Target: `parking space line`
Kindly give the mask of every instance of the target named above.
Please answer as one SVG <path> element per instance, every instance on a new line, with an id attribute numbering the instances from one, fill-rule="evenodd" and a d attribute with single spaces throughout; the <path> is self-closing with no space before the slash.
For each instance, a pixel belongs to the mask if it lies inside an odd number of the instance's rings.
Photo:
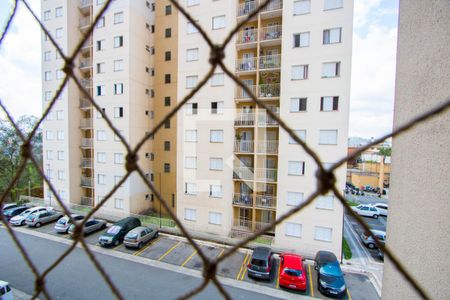
<path id="1" fill-rule="evenodd" d="M 146 246 L 141 249 L 138 250 L 133 253 L 133 255 L 138 256 L 151 246 L 158 242 L 161 238 L 161 236 L 160 236 L 154 240 L 149 242 Z"/>
<path id="2" fill-rule="evenodd" d="M 243 265 L 244 269 L 243 267 L 243 272 L 241 278 L 240 277 L 241 282 L 243 280 L 245 275 L 247 272 L 247 265 L 250 260 L 250 255 L 248 255 L 248 259 L 247 260 Z"/>
<path id="3" fill-rule="evenodd" d="M 193 257 L 197 252 L 197 250 L 195 250 L 181 265 L 181 267 L 184 267 L 186 263 L 188 263 Z"/>
<path id="4" fill-rule="evenodd" d="M 241 274 L 243 270 L 243 266 L 244 266 L 247 259 L 249 255 L 247 252 L 246 256 L 245 256 L 240 268 L 240 269 L 236 277 L 236 280 L 239 280 Z"/>
<path id="5" fill-rule="evenodd" d="M 116 250 L 117 249 L 121 246 L 123 245 L 120 243 L 118 245 L 113 248 L 112 249 L 112 250 Z"/>
<path id="6" fill-rule="evenodd" d="M 158 259 L 158 261 L 160 261 L 165 257 L 177 247 L 181 244 L 182 241 L 180 240 L 178 243 L 173 246 Z"/>
<path id="7" fill-rule="evenodd" d="M 312 265 L 308 265 L 309 280 L 310 284 L 311 297 L 314 297 L 314 291 L 312 279 L 311 266 Z"/>
<path id="8" fill-rule="evenodd" d="M 352 298 L 348 289 L 347 287 L 346 291 L 347 290 L 348 299 L 351 300 L 352 300 Z"/>
<path id="9" fill-rule="evenodd" d="M 279 277 L 281 269 L 281 260 L 280 260 L 277 270 L 276 284 L 276 288 L 279 289 Z"/>
<path id="10" fill-rule="evenodd" d="M 222 248 L 221 252 L 218 254 L 217 258 L 221 257 L 222 253 L 223 254 L 225 250 L 225 248 Z"/>

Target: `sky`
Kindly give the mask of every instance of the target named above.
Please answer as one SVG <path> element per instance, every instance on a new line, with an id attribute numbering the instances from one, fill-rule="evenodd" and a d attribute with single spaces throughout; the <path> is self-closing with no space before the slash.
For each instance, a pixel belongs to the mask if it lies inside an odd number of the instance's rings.
<path id="1" fill-rule="evenodd" d="M 398 0 L 354 0 L 354 21 L 352 71 L 349 130 L 349 136 L 356 136 L 368 138 L 380 136 L 392 130 L 397 34 Z M 8 107 L 15 118 L 25 114 L 38 116 L 42 113 L 41 86 L 41 61 L 40 28 L 21 2 L 17 15 L 8 34 L 0 48 L 0 99 Z M 11 8 L 12 0 L 0 0 L 0 28 L 3 29 Z M 28 0 L 35 12 L 40 16 L 40 0 Z"/>

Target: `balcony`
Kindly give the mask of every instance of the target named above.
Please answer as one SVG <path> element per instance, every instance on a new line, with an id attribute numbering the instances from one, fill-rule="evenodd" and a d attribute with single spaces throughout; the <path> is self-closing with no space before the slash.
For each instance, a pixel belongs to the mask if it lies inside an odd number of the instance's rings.
<path id="1" fill-rule="evenodd" d="M 254 180 L 253 179 L 253 168 L 249 167 L 234 167 L 233 172 L 233 179 Z"/>
<path id="2" fill-rule="evenodd" d="M 93 126 L 93 120 L 90 118 L 85 118 L 80 120 L 80 128 L 83 129 L 91 129 Z"/>
<path id="3" fill-rule="evenodd" d="M 241 3 L 239 4 L 237 12 L 237 16 L 240 17 L 245 16 L 249 14 L 254 11 L 257 7 L 256 1 L 247 1 L 243 3 Z"/>
<path id="4" fill-rule="evenodd" d="M 258 115 L 258 126 L 269 127 L 275 126 L 273 127 L 275 127 L 279 125 L 277 121 L 271 117 L 268 113 L 264 112 Z M 279 112 L 280 111 L 276 110 L 272 112 L 274 113 L 278 116 L 279 116 Z"/>
<path id="5" fill-rule="evenodd" d="M 79 30 L 83 33 L 84 33 L 88 30 L 92 23 L 90 15 L 85 17 L 81 17 L 79 21 Z"/>
<path id="6" fill-rule="evenodd" d="M 263 9 L 260 11 L 261 19 L 265 19 L 277 17 L 281 16 L 282 14 L 283 1 L 281 0 L 271 0 L 267 6 Z"/>
<path id="7" fill-rule="evenodd" d="M 256 195 L 256 207 L 260 208 L 275 209 L 276 209 L 276 196 L 270 195 Z"/>
<path id="8" fill-rule="evenodd" d="M 242 58 L 244 59 L 240 59 L 236 60 L 236 72 L 249 74 L 247 73 L 252 73 L 257 70 L 256 69 L 257 64 L 256 63 L 256 58 Z"/>
<path id="9" fill-rule="evenodd" d="M 253 153 L 254 151 L 254 141 L 252 140 L 235 140 L 234 152 L 239 153 Z"/>
<path id="10" fill-rule="evenodd" d="M 80 202 L 81 205 L 88 206 L 93 206 L 93 199 L 90 197 L 81 197 Z"/>
<path id="11" fill-rule="evenodd" d="M 268 140 L 264 141 L 257 141 L 257 153 L 262 154 L 278 154 L 278 140 Z"/>
<path id="12" fill-rule="evenodd" d="M 236 43 L 239 49 L 243 49 L 256 48 L 257 37 L 258 31 L 257 29 L 246 29 L 238 32 L 237 36 Z"/>
<path id="13" fill-rule="evenodd" d="M 234 219 L 233 222 L 233 229 L 237 230 L 250 231 L 256 231 L 266 227 L 271 223 L 261 222 L 253 222 L 249 220 L 243 219 Z M 273 233 L 274 231 L 273 229 L 268 231 L 268 232 Z"/>
<path id="14" fill-rule="evenodd" d="M 253 205 L 253 196 L 250 194 L 243 194 L 235 193 L 233 197 L 233 205 L 241 206 L 252 207 Z"/>
<path id="15" fill-rule="evenodd" d="M 83 110 L 88 110 L 90 109 L 92 105 L 90 101 L 87 99 L 82 98 L 81 100 L 80 98 L 80 109 Z"/>
<path id="16" fill-rule="evenodd" d="M 80 167 L 83 168 L 92 168 L 93 166 L 93 160 L 90 158 L 82 158 L 80 163 Z"/>
<path id="17" fill-rule="evenodd" d="M 261 56 L 259 60 L 259 69 L 262 70 L 268 70 L 279 69 L 281 65 L 281 55 L 268 55 L 266 56 Z"/>
<path id="18" fill-rule="evenodd" d="M 89 58 L 83 58 L 81 59 L 80 60 L 79 67 L 80 71 L 85 72 L 90 72 L 92 67 L 92 60 Z"/>
<path id="19" fill-rule="evenodd" d="M 238 100 L 244 100 L 251 101 L 250 93 L 249 95 L 242 87 L 238 86 L 235 91 L 235 99 Z M 249 85 L 247 86 L 254 95 L 256 95 L 256 85 Z"/>
<path id="20" fill-rule="evenodd" d="M 82 138 L 81 141 L 81 148 L 86 149 L 92 148 L 93 146 L 93 139 L 91 138 Z"/>
<path id="21" fill-rule="evenodd" d="M 91 8 L 92 8 L 92 0 L 80 0 L 79 6 L 79 10 L 84 14 L 88 14 L 89 13 Z"/>
<path id="22" fill-rule="evenodd" d="M 90 177 L 83 177 L 82 175 L 81 180 L 81 186 L 84 187 L 92 188 L 94 185 L 94 179 Z"/>
<path id="23" fill-rule="evenodd" d="M 91 89 L 92 87 L 92 79 L 90 79 L 82 78 L 81 80 L 80 78 L 80 82 L 82 86 L 86 89 Z"/>
<path id="24" fill-rule="evenodd" d="M 238 113 L 236 117 L 234 122 L 235 126 L 254 126 L 255 122 L 255 113 Z"/>
<path id="25" fill-rule="evenodd" d="M 260 42 L 264 42 L 264 46 L 268 46 L 279 45 L 281 42 L 282 30 L 282 26 L 280 25 L 272 25 L 274 26 L 264 27 L 259 30 L 260 38 Z"/>
<path id="26" fill-rule="evenodd" d="M 276 182 L 277 180 L 277 169 L 269 168 L 256 168 L 256 178 L 258 181 L 269 182 Z"/>
<path id="27" fill-rule="evenodd" d="M 278 83 L 274 84 L 262 84 L 258 86 L 259 97 L 262 98 L 278 98 L 280 95 L 280 84 Z"/>

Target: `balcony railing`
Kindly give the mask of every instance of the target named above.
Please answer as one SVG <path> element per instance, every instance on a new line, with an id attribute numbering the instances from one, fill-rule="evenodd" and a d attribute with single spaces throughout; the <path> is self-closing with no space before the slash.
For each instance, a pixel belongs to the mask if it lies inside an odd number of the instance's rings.
<path id="1" fill-rule="evenodd" d="M 93 199 L 89 197 L 81 197 L 81 203 L 79 204 L 83 205 L 88 206 L 93 206 Z"/>
<path id="2" fill-rule="evenodd" d="M 249 206 L 249 207 L 253 206 L 253 196 L 250 194 L 243 194 L 235 193 L 233 197 L 233 204 L 236 205 L 245 206 Z"/>
<path id="3" fill-rule="evenodd" d="M 94 185 L 94 179 L 89 177 L 81 177 L 81 186 L 86 187 L 93 187 Z"/>
<path id="4" fill-rule="evenodd" d="M 252 140 L 236 140 L 235 143 L 234 152 L 243 153 L 253 153 L 254 151 L 254 141 Z"/>
<path id="5" fill-rule="evenodd" d="M 236 72 L 245 72 L 252 71 L 256 70 L 256 66 L 257 66 L 256 62 L 256 58 L 242 58 L 244 59 L 240 59 L 236 60 Z"/>
<path id="6" fill-rule="evenodd" d="M 263 112 L 258 115 L 258 125 L 261 126 L 278 126 L 278 122 L 274 119 L 267 113 L 265 112 Z M 277 115 L 279 115 L 279 111 L 277 110 L 278 111 L 272 111 Z"/>
<path id="7" fill-rule="evenodd" d="M 253 168 L 249 167 L 234 167 L 233 174 L 233 178 L 236 179 L 253 180 Z"/>
<path id="8" fill-rule="evenodd" d="M 271 224 L 271 222 L 254 222 L 255 226 L 255 231 L 258 231 L 264 228 L 265 228 Z M 266 232 L 270 233 L 274 233 L 274 229 L 271 229 Z"/>
<path id="9" fill-rule="evenodd" d="M 81 147 L 84 148 L 92 148 L 93 146 L 93 139 L 91 138 L 82 138 L 81 141 Z"/>
<path id="10" fill-rule="evenodd" d="M 278 152 L 278 140 L 268 140 L 264 141 L 258 141 L 257 144 L 257 153 L 266 154 L 277 154 Z"/>
<path id="11" fill-rule="evenodd" d="M 256 1 L 246 1 L 246 2 L 239 4 L 237 14 L 238 17 L 247 15 L 249 14 L 256 9 L 257 6 Z"/>
<path id="12" fill-rule="evenodd" d="M 235 126 L 253 126 L 255 123 L 255 113 L 238 113 L 235 119 Z"/>
<path id="13" fill-rule="evenodd" d="M 251 231 L 255 230 L 256 231 L 266 227 L 270 225 L 270 223 L 262 222 L 253 222 L 249 220 L 243 219 L 234 219 L 233 222 L 233 229 L 240 230 Z M 274 231 L 273 229 L 268 231 L 273 233 Z"/>
<path id="14" fill-rule="evenodd" d="M 81 9 L 90 7 L 91 5 L 92 7 L 92 0 L 80 0 L 79 8 Z"/>
<path id="15" fill-rule="evenodd" d="M 276 196 L 270 195 L 256 195 L 256 206 L 258 207 L 265 208 L 269 208 L 273 209 L 276 208 Z"/>
<path id="16" fill-rule="evenodd" d="M 82 158 L 80 164 L 81 167 L 84 168 L 92 168 L 93 166 L 93 160 L 90 158 Z"/>
<path id="17" fill-rule="evenodd" d="M 82 86 L 86 89 L 88 89 L 92 88 L 92 79 L 89 79 L 83 78 L 79 80 L 81 81 L 80 82 Z"/>
<path id="18" fill-rule="evenodd" d="M 238 86 L 236 89 L 235 94 L 235 98 L 238 99 L 250 99 L 250 94 L 247 93 L 243 88 Z M 252 93 L 256 95 L 256 85 L 248 85 L 248 87 Z"/>
<path id="19" fill-rule="evenodd" d="M 257 41 L 257 34 L 258 30 L 256 29 L 245 29 L 247 30 L 242 30 L 238 32 L 237 39 L 237 44 L 245 44 L 252 43 Z"/>
<path id="20" fill-rule="evenodd" d="M 282 9 L 283 0 L 271 0 L 267 6 L 260 11 L 263 12 L 267 12 Z"/>
<path id="21" fill-rule="evenodd" d="M 274 26 L 265 27 L 261 28 L 259 32 L 260 32 L 260 40 L 262 41 L 266 41 L 280 39 L 282 34 L 282 26 L 280 25 L 272 25 Z"/>
<path id="22" fill-rule="evenodd" d="M 262 69 L 271 69 L 280 68 L 281 64 L 281 56 L 279 55 L 269 55 L 265 56 L 261 56 L 259 61 L 259 68 Z"/>
<path id="23" fill-rule="evenodd" d="M 91 104 L 92 105 L 90 101 L 86 99 L 80 99 L 80 109 L 87 109 L 91 108 Z"/>
<path id="24" fill-rule="evenodd" d="M 93 120 L 90 118 L 85 118 L 80 120 L 80 127 L 83 128 L 92 128 L 93 126 Z"/>
<path id="25" fill-rule="evenodd" d="M 92 66 L 92 60 L 89 58 L 83 58 L 81 59 L 80 60 L 79 67 L 80 69 L 85 68 L 91 68 Z"/>
<path id="26" fill-rule="evenodd" d="M 269 168 L 256 168 L 256 176 L 257 180 L 268 182 L 276 182 L 277 178 L 277 169 Z"/>
<path id="27" fill-rule="evenodd" d="M 268 98 L 279 97 L 280 95 L 280 84 L 262 84 L 258 86 L 259 92 L 259 97 L 264 98 Z"/>
<path id="28" fill-rule="evenodd" d="M 81 29 L 85 29 L 89 28 L 89 27 L 91 24 L 91 19 L 88 15 L 87 17 L 81 17 L 79 20 L 79 28 Z"/>

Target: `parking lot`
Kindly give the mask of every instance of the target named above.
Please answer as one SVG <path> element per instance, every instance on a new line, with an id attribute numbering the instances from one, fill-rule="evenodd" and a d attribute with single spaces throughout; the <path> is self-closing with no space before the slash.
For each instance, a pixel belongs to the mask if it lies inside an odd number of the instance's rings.
<path id="1" fill-rule="evenodd" d="M 190 244 L 183 238 L 161 234 L 157 238 L 153 240 L 140 249 L 128 249 L 122 244 L 111 248 L 111 251 L 118 251 L 133 255 L 142 257 L 190 269 L 201 270 L 203 265 L 199 256 Z M 251 250 L 245 249 L 241 249 L 219 264 L 218 271 L 219 276 L 231 278 L 235 280 L 249 282 L 257 285 L 261 285 L 276 289 L 284 289 L 278 284 L 279 262 L 278 256 L 275 258 L 270 281 L 263 281 L 251 279 L 247 275 L 247 265 L 251 257 Z M 345 277 L 348 289 L 348 294 L 342 299 L 379 299 L 375 289 L 367 277 L 363 275 L 347 273 Z M 307 277 L 307 288 L 306 292 L 288 291 L 295 294 L 305 295 L 317 298 L 328 299 L 317 290 L 317 277 L 312 262 L 307 261 L 304 265 Z M 226 248 L 225 246 L 204 242 L 199 242 L 202 249 L 208 257 L 215 258 L 223 254 Z M 63 238 L 70 239 L 70 235 L 57 233 L 54 229 L 54 222 L 37 228 L 27 228 L 33 230 Z M 97 240 L 103 231 L 99 231 L 85 237 L 86 243 L 100 247 Z"/>

